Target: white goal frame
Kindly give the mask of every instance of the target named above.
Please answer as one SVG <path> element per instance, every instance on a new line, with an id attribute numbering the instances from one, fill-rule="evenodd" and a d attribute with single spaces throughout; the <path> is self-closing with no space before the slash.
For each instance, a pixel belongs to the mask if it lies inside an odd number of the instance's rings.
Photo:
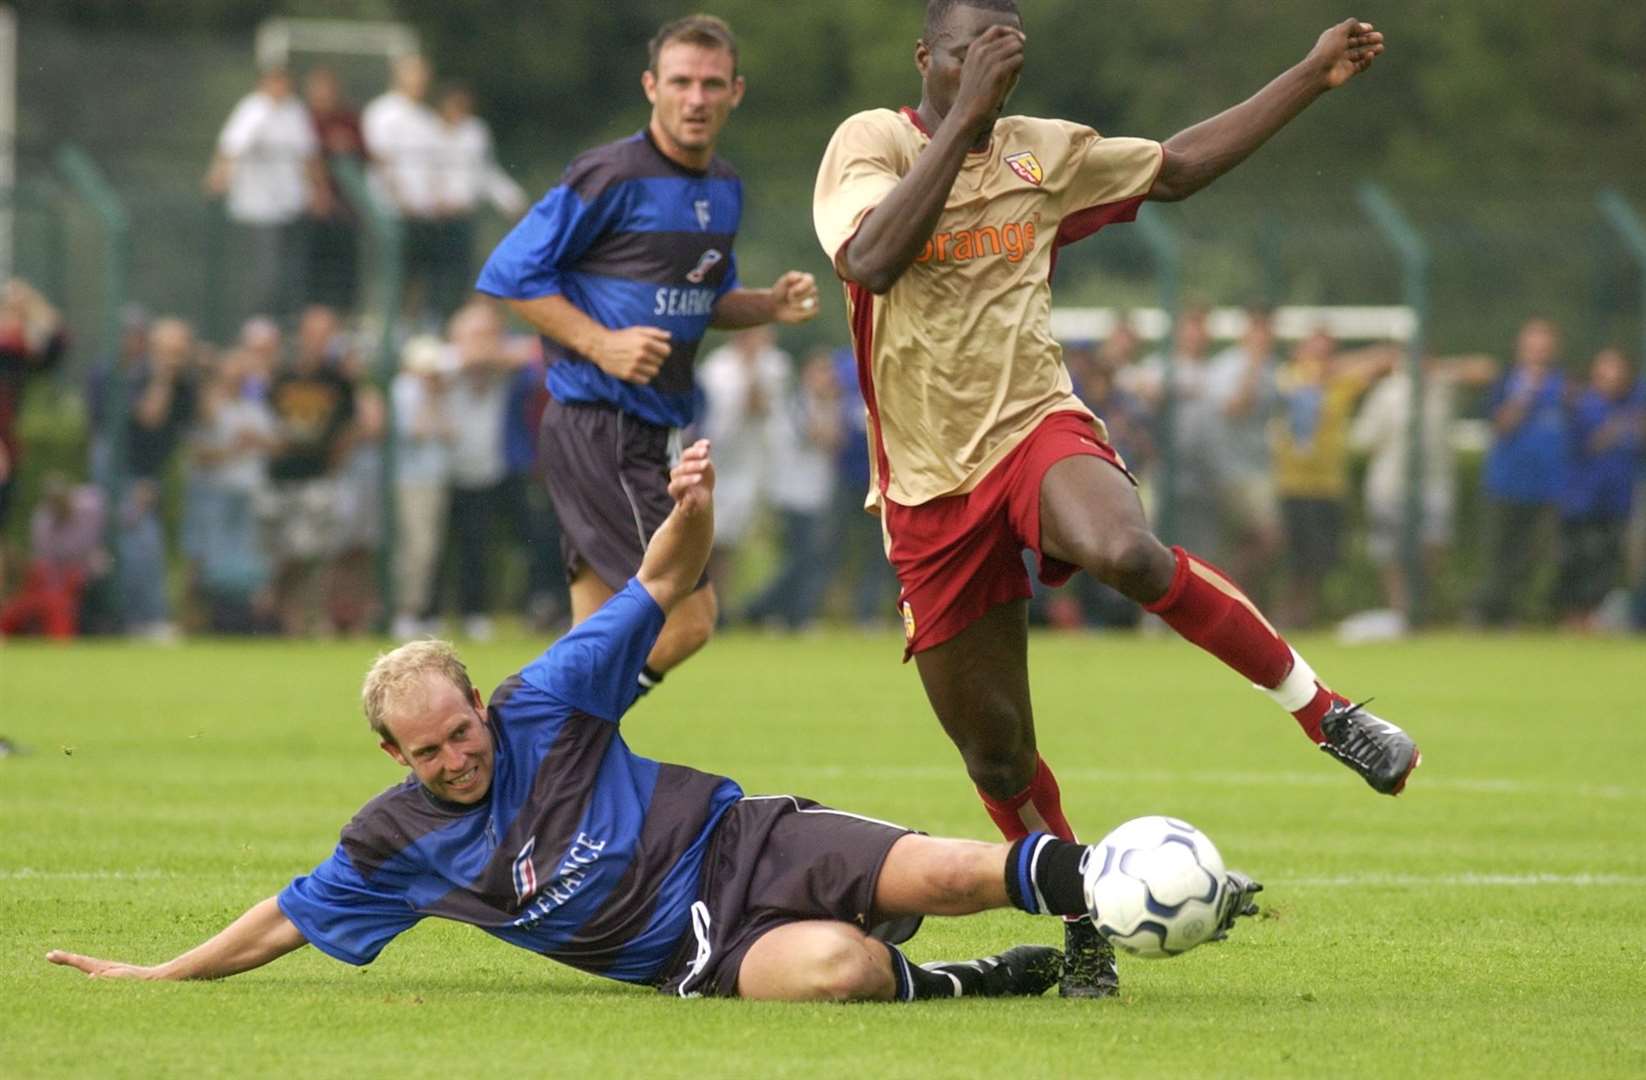
<path id="1" fill-rule="evenodd" d="M 1418 327 L 1415 311 L 1405 306 L 1288 305 L 1274 308 L 1274 331 L 1281 340 L 1296 341 L 1321 328 L 1339 340 L 1410 342 Z M 1051 336 L 1060 341 L 1100 341 L 1111 335 L 1123 319 L 1138 336 L 1148 341 L 1161 341 L 1170 331 L 1171 315 L 1161 308 L 1061 307 L 1051 311 Z M 1248 319 L 1243 308 L 1224 306 L 1208 310 L 1208 331 L 1214 340 L 1238 339 L 1246 329 Z"/>

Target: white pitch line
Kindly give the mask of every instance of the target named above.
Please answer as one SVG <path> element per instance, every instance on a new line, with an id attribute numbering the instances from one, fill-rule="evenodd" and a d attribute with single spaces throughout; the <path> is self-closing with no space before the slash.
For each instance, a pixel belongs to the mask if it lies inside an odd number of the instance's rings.
<path id="1" fill-rule="evenodd" d="M 1329 787 L 1342 785 L 1346 780 L 1341 770 L 1323 773 L 1130 770 L 1058 766 L 1057 775 L 1060 781 L 1103 783 L 1194 783 L 1242 787 Z M 1614 800 L 1646 798 L 1646 789 L 1609 785 L 1567 785 L 1496 778 L 1436 777 L 1421 770 L 1413 776 L 1414 789 L 1517 796 L 1546 795 Z M 774 767 L 776 772 L 822 778 L 899 781 L 964 780 L 958 763 L 954 767 L 930 766 L 878 766 L 802 765 Z"/>
<path id="2" fill-rule="evenodd" d="M 1617 887 L 1634 888 L 1646 887 L 1646 876 L 1596 873 L 1558 874 L 1545 873 L 1521 874 L 1464 873 L 1448 875 L 1355 874 L 1309 878 L 1279 878 L 1271 882 L 1277 891 L 1290 887 L 1464 887 L 1556 887 L 1589 888 Z"/>
<path id="3" fill-rule="evenodd" d="M 57 871 L 24 867 L 10 870 L 0 870 L 0 880 L 13 881 L 42 880 L 155 880 L 184 876 L 172 872 L 148 869 L 128 870 L 105 870 Z"/>

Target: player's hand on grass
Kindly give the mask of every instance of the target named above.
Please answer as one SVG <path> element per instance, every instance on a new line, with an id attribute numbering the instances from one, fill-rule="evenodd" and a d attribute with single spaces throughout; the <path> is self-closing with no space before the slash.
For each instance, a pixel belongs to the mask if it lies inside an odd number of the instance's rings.
<path id="1" fill-rule="evenodd" d="M 787 324 L 803 323 L 815 317 L 819 310 L 817 285 L 813 274 L 790 270 L 779 277 L 770 290 L 775 321 Z"/>
<path id="2" fill-rule="evenodd" d="M 76 968 L 92 978 L 112 978 L 150 980 L 164 978 L 158 967 L 132 965 L 125 963 L 105 960 L 58 950 L 47 952 L 46 960 L 54 964 Z"/>
<path id="3" fill-rule="evenodd" d="M 671 333 L 660 328 L 647 326 L 633 326 L 617 330 L 607 330 L 598 340 L 589 357 L 605 372 L 621 380 L 639 385 L 646 385 L 655 377 L 670 353 Z"/>
<path id="4" fill-rule="evenodd" d="M 711 507 L 715 476 L 710 454 L 710 442 L 706 439 L 699 439 L 683 451 L 679 462 L 671 471 L 667 491 L 679 508 L 688 513 L 694 513 Z"/>
<path id="5" fill-rule="evenodd" d="M 1263 885 L 1242 872 L 1232 870 L 1227 873 L 1223 896 L 1220 904 L 1218 925 L 1210 941 L 1220 941 L 1226 939 L 1237 918 L 1255 916 L 1259 909 L 1253 897 L 1263 890 Z"/>
<path id="6" fill-rule="evenodd" d="M 971 43 L 964 61 L 954 107 L 969 129 L 980 131 L 992 125 L 1017 81 L 1023 67 L 1025 36 L 1019 29 L 995 24 Z"/>
<path id="7" fill-rule="evenodd" d="M 1325 31 L 1320 37 L 1310 54 L 1310 59 L 1321 73 L 1327 89 L 1335 89 L 1368 68 L 1376 57 L 1384 51 L 1384 36 L 1375 30 L 1372 24 L 1351 18 Z"/>

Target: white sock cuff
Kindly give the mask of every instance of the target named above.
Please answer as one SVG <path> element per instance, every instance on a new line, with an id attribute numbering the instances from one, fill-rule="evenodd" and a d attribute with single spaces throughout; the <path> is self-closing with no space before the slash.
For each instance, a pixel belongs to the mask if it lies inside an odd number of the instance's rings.
<path id="1" fill-rule="evenodd" d="M 1289 713 L 1294 712 L 1307 706 L 1313 698 L 1317 689 L 1317 676 L 1310 666 L 1293 648 L 1292 652 L 1293 662 L 1292 669 L 1279 685 L 1271 689 L 1253 684 L 1258 689 L 1275 701 L 1280 707 Z"/>

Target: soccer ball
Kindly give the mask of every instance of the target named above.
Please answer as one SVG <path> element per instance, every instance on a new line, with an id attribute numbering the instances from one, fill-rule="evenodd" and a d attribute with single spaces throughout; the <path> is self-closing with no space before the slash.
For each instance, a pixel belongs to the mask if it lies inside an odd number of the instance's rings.
<path id="1" fill-rule="evenodd" d="M 1215 932 L 1226 876 L 1223 859 L 1209 838 L 1190 824 L 1166 816 L 1146 816 L 1121 824 L 1090 849 L 1083 877 L 1084 897 L 1098 930 L 1117 947 L 1139 957 L 1160 958 L 1177 955 L 1207 940 Z"/>

